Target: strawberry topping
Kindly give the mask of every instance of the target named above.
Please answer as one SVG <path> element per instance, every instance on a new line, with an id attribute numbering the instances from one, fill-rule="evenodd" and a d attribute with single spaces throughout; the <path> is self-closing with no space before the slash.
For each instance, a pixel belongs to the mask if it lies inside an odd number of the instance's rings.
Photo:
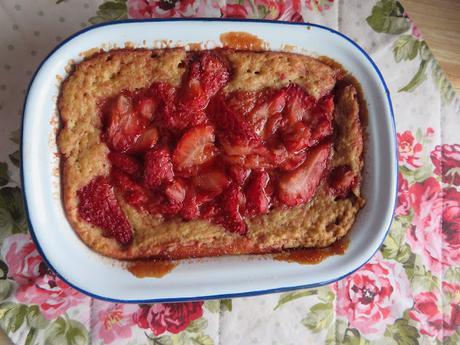
<path id="1" fill-rule="evenodd" d="M 102 228 L 106 236 L 113 237 L 120 243 L 126 245 L 132 241 L 133 233 L 131 227 L 119 205 L 114 193 L 113 188 L 106 177 L 99 176 L 91 180 L 89 184 L 78 190 L 77 195 L 80 201 L 78 210 L 81 217 L 88 222 Z"/>
<path id="2" fill-rule="evenodd" d="M 266 214 L 275 206 L 291 207 L 308 203 L 314 196 L 324 177 L 326 177 L 332 194 L 344 198 L 356 184 L 356 177 L 348 166 L 339 167 L 329 174 L 328 162 L 332 148 L 330 138 L 333 132 L 333 120 L 334 104 L 333 95 L 326 95 L 317 101 L 294 83 L 278 89 L 226 92 L 225 86 L 230 80 L 230 71 L 224 58 L 215 52 L 192 53 L 185 62 L 187 68 L 181 84 L 177 87 L 163 82 L 155 82 L 148 88 L 131 91 L 125 90 L 101 104 L 102 138 L 110 149 L 108 156 L 111 166 L 110 179 L 100 176 L 78 191 L 80 216 L 91 224 L 101 227 L 107 236 L 115 237 L 122 245 L 132 241 L 132 230 L 115 197 L 114 188 L 118 197 L 139 210 L 169 219 L 174 217 L 185 220 L 207 219 L 231 232 L 243 235 L 248 231 L 246 219 Z"/>

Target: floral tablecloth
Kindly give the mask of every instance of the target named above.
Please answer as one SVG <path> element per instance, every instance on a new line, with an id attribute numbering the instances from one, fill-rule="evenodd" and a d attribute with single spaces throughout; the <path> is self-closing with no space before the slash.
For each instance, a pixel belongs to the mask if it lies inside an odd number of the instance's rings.
<path id="1" fill-rule="evenodd" d="M 392 0 L 368 1 L 297 0 L 291 1 L 257 0 L 183 0 L 107 0 L 103 1 L 1 0 L 0 5 L 0 235 L 0 326 L 14 344 L 154 344 L 158 345 L 267 344 L 458 344 L 460 340 L 460 102 L 417 29 L 399 2 Z M 239 17 L 311 22 L 330 26 L 351 37 L 368 51 L 381 70 L 389 86 L 395 110 L 399 151 L 399 181 L 398 204 L 392 229 L 380 251 L 358 272 L 332 285 L 314 289 L 231 300 L 149 305 L 113 304 L 92 299 L 70 288 L 47 268 L 35 248 L 27 229 L 18 176 L 18 133 L 25 90 L 35 68 L 52 48 L 70 34 L 91 24 L 110 20 L 172 16 L 177 17 Z"/>

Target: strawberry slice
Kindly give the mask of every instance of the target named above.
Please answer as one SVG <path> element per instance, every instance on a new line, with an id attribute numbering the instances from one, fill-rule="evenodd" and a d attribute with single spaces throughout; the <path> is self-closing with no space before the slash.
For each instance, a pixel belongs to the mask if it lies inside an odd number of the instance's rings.
<path id="1" fill-rule="evenodd" d="M 158 141 L 159 136 L 158 131 L 155 127 L 151 127 L 146 130 L 139 136 L 138 136 L 134 142 L 126 151 L 128 153 L 134 154 L 146 152 L 155 146 Z"/>
<path id="2" fill-rule="evenodd" d="M 254 171 L 249 182 L 246 190 L 246 194 L 245 215 L 251 217 L 267 213 L 269 211 L 270 203 L 270 198 L 267 194 L 266 189 L 268 185 L 270 178 L 267 172 L 262 170 L 263 171 Z"/>
<path id="3" fill-rule="evenodd" d="M 226 175 L 220 170 L 216 169 L 212 169 L 212 170 L 205 172 L 193 177 L 193 181 L 194 185 L 200 189 L 211 193 L 216 196 L 223 192 L 229 185 L 230 181 Z"/>
<path id="4" fill-rule="evenodd" d="M 135 158 L 131 156 L 125 154 L 111 151 L 113 152 L 109 152 L 108 157 L 112 165 L 117 168 L 130 175 L 137 176 L 141 174 L 142 170 L 142 166 L 140 162 Z"/>
<path id="5" fill-rule="evenodd" d="M 281 202 L 288 206 L 295 206 L 303 203 L 307 203 L 313 196 L 327 167 L 327 164 L 331 149 L 331 143 L 325 143 L 317 146 L 309 152 L 305 161 L 301 166 L 294 170 L 286 173 L 280 177 L 279 181 L 278 196 Z"/>
<path id="6" fill-rule="evenodd" d="M 240 207 L 244 200 L 244 196 L 240 188 L 235 184 L 233 184 L 223 193 L 221 202 L 222 214 L 222 225 L 229 231 L 237 233 L 243 235 L 247 233 L 247 226 L 240 212 Z"/>
<path id="7" fill-rule="evenodd" d="M 108 120 L 106 134 L 106 139 L 109 146 L 114 150 L 120 152 L 128 152 L 131 146 L 142 133 L 149 123 L 149 121 L 143 117 L 140 116 L 133 110 L 131 98 L 122 92 L 115 100 L 112 105 Z"/>
<path id="8" fill-rule="evenodd" d="M 197 195 L 196 191 L 192 188 L 188 187 L 183 204 L 182 208 L 180 211 L 180 215 L 186 220 L 192 220 L 196 219 L 200 217 L 200 207 L 199 203 L 197 199 Z"/>
<path id="9" fill-rule="evenodd" d="M 251 170 L 237 165 L 231 165 L 228 169 L 228 173 L 231 179 L 236 183 L 241 186 L 243 185 L 251 173 Z"/>
<path id="10" fill-rule="evenodd" d="M 290 155 L 289 156 L 284 162 L 279 165 L 282 170 L 289 171 L 293 170 L 297 168 L 302 164 L 303 164 L 307 156 L 307 151 L 303 151 L 298 153 Z"/>
<path id="11" fill-rule="evenodd" d="M 308 124 L 312 130 L 311 132 L 310 145 L 314 145 L 326 137 L 332 134 L 333 130 L 333 126 L 332 124 L 334 108 L 333 96 L 326 96 L 318 102 L 318 103 L 312 110 L 310 116 L 307 121 L 307 125 Z"/>
<path id="12" fill-rule="evenodd" d="M 150 121 L 152 121 L 160 103 L 158 99 L 146 97 L 142 97 L 136 101 L 136 104 L 135 109 L 141 116 Z"/>
<path id="13" fill-rule="evenodd" d="M 78 211 L 81 218 L 95 226 L 102 228 L 105 235 L 116 239 L 120 244 L 127 245 L 133 240 L 133 230 L 120 207 L 116 198 L 112 187 L 106 177 L 102 176 L 98 176 L 81 189 L 76 192 L 79 199 Z"/>
<path id="14" fill-rule="evenodd" d="M 165 193 L 170 203 L 175 204 L 182 205 L 183 202 L 185 198 L 186 192 L 186 186 L 184 182 L 180 179 L 174 179 L 165 189 Z"/>
<path id="15" fill-rule="evenodd" d="M 215 138 L 213 126 L 200 125 L 191 129 L 181 137 L 173 154 L 173 161 L 175 169 L 181 171 L 189 169 L 207 162 L 215 156 L 216 152 L 214 144 Z"/>
<path id="16" fill-rule="evenodd" d="M 162 148 L 153 149 L 149 151 L 145 154 L 144 167 L 144 180 L 148 188 L 155 189 L 166 183 L 172 181 L 174 177 L 173 166 L 171 161 L 171 157 L 169 152 L 167 148 L 162 147 Z"/>
<path id="17" fill-rule="evenodd" d="M 347 195 L 356 184 L 357 183 L 357 179 L 355 175 L 350 166 L 346 165 L 342 165 L 335 168 L 331 173 L 329 177 L 329 182 L 331 193 L 339 198 L 343 198 L 347 196 Z"/>
<path id="18" fill-rule="evenodd" d="M 197 59 L 191 62 L 184 85 L 180 91 L 179 104 L 180 108 L 190 112 L 194 112 L 198 110 L 204 110 L 208 104 L 211 97 L 215 95 L 221 87 L 222 87 L 229 81 L 229 73 L 227 68 L 221 59 L 217 55 L 210 52 L 206 52 L 199 55 Z"/>
<path id="19" fill-rule="evenodd" d="M 261 97 L 262 100 L 258 102 L 254 109 L 248 115 L 247 119 L 254 129 L 255 133 L 260 136 L 264 130 L 267 122 L 270 117 L 276 114 L 281 113 L 286 103 L 286 94 L 284 88 L 272 94 L 268 94 Z"/>
<path id="20" fill-rule="evenodd" d="M 292 125 L 303 120 L 303 119 L 308 117 L 311 108 L 314 104 L 314 99 L 306 94 L 306 92 L 299 86 L 295 84 L 292 84 L 288 86 L 286 93 L 287 93 L 287 99 L 286 106 L 284 110 L 285 117 L 290 125 Z"/>
<path id="21" fill-rule="evenodd" d="M 150 197 L 146 189 L 141 185 L 135 181 L 132 177 L 121 170 L 115 167 L 111 168 L 111 179 L 114 185 L 117 190 L 122 192 L 125 199 L 130 205 L 143 209 L 145 205 L 150 201 Z"/>
<path id="22" fill-rule="evenodd" d="M 297 122 L 288 129 L 283 132 L 283 142 L 285 146 L 289 152 L 297 152 L 301 151 L 310 146 L 310 142 L 311 132 L 309 128 L 305 124 L 301 122 Z"/>

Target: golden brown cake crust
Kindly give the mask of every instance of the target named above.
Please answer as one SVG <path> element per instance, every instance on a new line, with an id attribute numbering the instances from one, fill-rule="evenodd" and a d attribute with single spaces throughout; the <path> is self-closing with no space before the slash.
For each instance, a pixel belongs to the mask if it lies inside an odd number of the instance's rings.
<path id="1" fill-rule="evenodd" d="M 328 193 L 326 186 L 320 186 L 316 195 L 309 204 L 288 209 L 275 209 L 268 214 L 247 220 L 249 232 L 245 237 L 226 231 L 220 226 L 204 220 L 188 221 L 173 220 L 165 222 L 161 217 L 141 212 L 130 206 L 119 197 L 120 204 L 134 230 L 134 242 L 128 247 L 122 247 L 115 239 L 104 237 L 101 230 L 79 217 L 77 191 L 99 175 L 109 175 L 110 166 L 107 156 L 109 150 L 101 138 L 101 121 L 98 112 L 98 101 L 117 95 L 123 90 L 134 90 L 147 87 L 156 81 L 163 81 L 175 85 L 179 85 L 184 69 L 180 63 L 186 59 L 186 52 L 182 48 L 164 50 L 115 50 L 97 54 L 78 64 L 62 86 L 58 106 L 63 125 L 58 138 L 58 144 L 62 159 L 63 202 L 68 219 L 80 238 L 91 248 L 104 255 L 121 259 L 133 259 L 149 257 L 179 258 L 233 254 L 247 254 L 275 252 L 287 248 L 328 246 L 348 233 L 364 201 L 361 192 L 361 184 L 356 185 L 350 198 L 336 199 Z M 337 69 L 313 57 L 287 53 L 234 51 L 221 51 L 225 55 L 231 66 L 233 77 L 224 90 L 228 92 L 236 90 L 257 90 L 267 87 L 279 88 L 293 82 L 298 84 L 316 99 L 330 92 L 336 85 Z M 335 116 L 336 126 L 341 129 L 335 135 L 333 157 L 331 163 L 333 167 L 344 164 L 348 164 L 356 175 L 361 176 L 363 163 L 362 156 L 362 134 L 357 93 L 353 85 L 349 84 L 338 88 L 335 98 Z"/>

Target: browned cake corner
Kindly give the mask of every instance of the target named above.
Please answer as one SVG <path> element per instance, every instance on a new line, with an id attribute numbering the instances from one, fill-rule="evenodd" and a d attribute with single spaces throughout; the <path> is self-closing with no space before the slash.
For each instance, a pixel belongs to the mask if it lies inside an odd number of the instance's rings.
<path id="1" fill-rule="evenodd" d="M 152 50 L 125 49 L 100 53 L 76 65 L 74 70 L 63 84 L 58 104 L 62 122 L 62 129 L 59 134 L 58 144 L 62 159 L 63 202 L 68 219 L 84 243 L 101 254 L 120 259 L 133 259 L 151 257 L 181 258 L 233 254 L 248 254 L 276 252 L 288 248 L 311 247 L 325 247 L 346 235 L 351 228 L 359 211 L 364 206 L 364 199 L 361 193 L 361 180 L 363 165 L 363 130 L 360 119 L 360 103 L 355 86 L 351 83 L 335 88 L 337 80 L 341 75 L 337 69 L 313 57 L 287 53 L 220 50 L 219 54 L 229 64 L 231 78 L 221 91 L 225 94 L 238 91 L 259 91 L 267 88 L 278 89 L 291 84 L 297 84 L 316 101 L 334 91 L 334 122 L 333 147 L 328 170 L 334 172 L 345 165 L 357 179 L 350 193 L 343 197 L 338 197 L 330 192 L 330 184 L 327 178 L 323 179 L 314 196 L 307 204 L 293 207 L 275 207 L 269 213 L 246 219 L 247 233 L 243 235 L 225 230 L 222 226 L 204 219 L 186 221 L 176 217 L 167 220 L 163 217 L 143 211 L 131 205 L 116 191 L 117 200 L 134 232 L 132 243 L 126 246 L 118 243 L 116 239 L 107 236 L 101 228 L 91 224 L 80 216 L 78 191 L 98 176 L 109 176 L 111 164 L 107 157 L 110 150 L 102 137 L 101 102 L 116 96 L 125 91 L 134 92 L 159 82 L 179 86 L 184 77 L 188 56 L 184 49 Z"/>

